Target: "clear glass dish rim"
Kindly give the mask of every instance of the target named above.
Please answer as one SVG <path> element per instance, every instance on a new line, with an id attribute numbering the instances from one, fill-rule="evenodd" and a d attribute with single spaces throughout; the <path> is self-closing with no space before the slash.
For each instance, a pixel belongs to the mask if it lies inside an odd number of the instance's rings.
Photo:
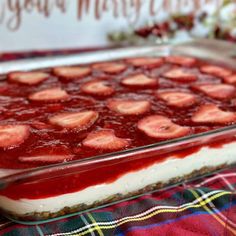
<path id="1" fill-rule="evenodd" d="M 112 60 L 135 56 L 152 56 L 150 55 L 163 56 L 173 54 L 177 54 L 191 56 L 220 63 L 232 68 L 236 69 L 236 62 L 229 57 L 222 60 L 222 55 L 214 51 L 205 49 L 201 50 L 197 49 L 195 45 L 192 50 L 184 45 L 169 45 L 161 45 L 135 48 L 135 47 L 110 50 L 98 52 L 92 52 L 69 56 L 58 56 L 46 59 L 42 58 L 37 59 L 13 61 L 9 63 L 0 63 L 0 75 L 15 70 L 30 70 L 47 68 L 55 66 L 58 60 L 58 65 L 88 64 L 88 60 L 93 60 L 89 63 L 97 62 L 95 58 L 99 55 L 108 56 Z M 27 169 L 1 177 L 0 178 L 0 189 L 4 188 L 9 184 L 29 178 L 38 176 L 47 172 L 58 171 L 71 168 L 85 166 L 89 164 L 94 164 L 114 160 L 122 160 L 131 156 L 145 153 L 146 152 L 157 151 L 162 149 L 166 149 L 171 146 L 173 147 L 193 142 L 200 141 L 201 138 L 217 137 L 221 135 L 229 135 L 235 131 L 236 136 L 236 124 L 217 129 L 176 139 L 169 140 L 125 150 L 89 157 L 84 159 L 49 165 Z M 87 59 L 83 62 L 78 62 L 78 56 L 82 61 L 83 57 Z M 99 61 L 109 60 L 102 57 L 101 56 Z M 50 60 L 54 62 L 50 64 Z M 197 44 L 200 44 L 199 39 Z M 29 67 L 26 66 L 30 63 Z M 67 62 L 69 63 L 62 63 Z"/>

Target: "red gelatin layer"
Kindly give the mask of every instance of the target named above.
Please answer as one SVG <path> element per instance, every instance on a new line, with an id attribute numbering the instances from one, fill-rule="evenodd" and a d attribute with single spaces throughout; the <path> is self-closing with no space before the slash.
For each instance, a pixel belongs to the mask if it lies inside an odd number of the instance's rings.
<path id="1" fill-rule="evenodd" d="M 152 66 L 137 66 L 137 63 L 145 63 L 144 59 L 139 58 L 135 61 L 127 60 L 119 60 L 112 63 L 103 64 L 102 69 L 93 65 L 77 65 L 79 69 L 71 71 L 65 67 L 58 72 L 58 68 L 38 72 L 47 74 L 47 79 L 33 78 L 34 72 L 29 76 L 32 83 L 14 83 L 10 80 L 0 81 L 0 169 L 19 169 L 32 168 L 57 163 L 83 159 L 116 151 L 124 150 L 156 143 L 162 141 L 215 129 L 236 123 L 236 110 L 235 101 L 236 93 L 221 93 L 220 99 L 196 87 L 205 83 L 212 88 L 218 86 L 234 91 L 234 83 L 226 86 L 223 80 L 214 74 L 202 69 L 210 64 L 196 59 L 187 58 L 192 62 L 190 68 L 189 63 L 172 63 L 168 58 L 159 60 L 156 66 L 156 60 L 152 58 L 148 61 Z M 13 186 L 1 192 L 6 195 L 17 199 L 21 197 L 38 198 L 76 191 L 95 184 L 111 182 L 127 172 L 141 169 L 156 162 L 164 160 L 167 156 L 162 156 L 146 160 L 114 165 L 111 172 L 109 166 L 99 168 L 95 173 L 91 171 L 71 176 L 60 178 L 60 187 L 54 189 L 56 179 L 43 184 L 37 183 L 25 186 Z M 194 79 L 178 81 L 178 74 L 171 79 L 166 75 L 177 66 L 173 64 L 178 64 L 178 70 L 184 71 L 184 77 L 191 75 Z M 167 122 L 164 128 L 157 122 L 148 123 L 151 118 L 160 117 Z M 192 148 L 191 150 L 179 152 L 180 156 L 185 157 L 199 148 Z M 214 116 L 220 113 L 222 118 L 220 122 L 214 122 Z M 77 77 L 79 72 L 79 79 L 61 79 L 65 73 L 68 78 L 68 74 L 73 78 Z M 204 122 L 204 115 L 211 113 L 211 121 Z M 187 105 L 180 104 L 183 99 L 183 95 L 187 96 Z M 10 134 L 17 129 L 17 138 Z M 86 68 L 86 73 L 82 73 L 80 68 Z M 224 122 L 225 115 L 231 116 Z M 228 70 L 223 66 L 221 70 Z M 23 78 L 27 78 L 26 71 Z"/>

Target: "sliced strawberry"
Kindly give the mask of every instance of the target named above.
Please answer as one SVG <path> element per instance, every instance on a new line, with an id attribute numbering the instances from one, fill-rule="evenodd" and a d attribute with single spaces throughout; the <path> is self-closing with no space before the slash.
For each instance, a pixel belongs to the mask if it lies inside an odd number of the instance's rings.
<path id="1" fill-rule="evenodd" d="M 139 100 L 126 100 L 117 99 L 113 100 L 110 100 L 107 105 L 109 109 L 118 113 L 125 115 L 138 115 L 143 114 L 149 111 L 151 107 L 151 105 L 149 101 Z"/>
<path id="2" fill-rule="evenodd" d="M 232 71 L 224 68 L 222 67 L 211 65 L 205 65 L 207 66 L 203 66 L 200 68 L 201 72 L 212 75 L 214 76 L 223 78 L 231 75 L 232 73 Z"/>
<path id="3" fill-rule="evenodd" d="M 98 96 L 108 96 L 114 93 L 115 92 L 113 88 L 107 85 L 107 82 L 102 80 L 96 80 L 85 83 L 81 87 L 81 91 L 88 94 Z"/>
<path id="4" fill-rule="evenodd" d="M 124 85 L 128 86 L 141 87 L 149 87 L 156 86 L 158 83 L 159 82 L 155 79 L 149 77 L 143 74 L 136 74 L 138 75 L 133 75 L 125 78 L 123 79 L 122 79 L 121 83 Z"/>
<path id="5" fill-rule="evenodd" d="M 235 91 L 235 87 L 231 85 L 225 84 L 204 84 L 200 85 L 196 85 L 192 87 L 204 93 L 213 98 L 219 99 L 223 99 L 232 97 L 234 95 Z"/>
<path id="6" fill-rule="evenodd" d="M 80 130 L 85 129 L 90 127 L 95 123 L 99 116 L 98 112 L 92 111 L 84 111 L 80 112 L 63 113 L 53 116 L 48 120 L 51 124 L 60 126 L 64 128 L 74 129 L 75 128 Z"/>
<path id="7" fill-rule="evenodd" d="M 234 84 L 236 84 L 236 74 L 230 76 L 224 77 L 224 81 L 227 83 Z"/>
<path id="8" fill-rule="evenodd" d="M 135 58 L 130 58 L 126 60 L 129 63 L 136 67 L 142 67 L 151 68 L 149 69 L 161 66 L 163 64 L 163 60 L 162 58 L 146 57 L 139 57 Z"/>
<path id="9" fill-rule="evenodd" d="M 72 155 L 62 155 L 54 154 L 56 155 L 51 154 L 45 155 L 29 156 L 25 156 L 19 157 L 19 160 L 22 162 L 36 162 L 51 163 L 55 163 L 68 161 L 72 159 L 73 159 L 74 156 Z"/>
<path id="10" fill-rule="evenodd" d="M 24 125 L 0 125 L 0 147 L 3 148 L 14 147 L 19 145 L 23 143 L 28 137 L 30 132 L 30 128 L 28 126 Z"/>
<path id="11" fill-rule="evenodd" d="M 100 131 L 95 131 L 89 134 L 85 140 L 83 140 L 83 145 L 90 148 L 104 150 L 117 150 L 122 149 L 130 145 L 130 141 L 126 139 L 120 138 L 116 136 L 115 135 L 113 130 L 98 130 Z"/>
<path id="12" fill-rule="evenodd" d="M 168 118 L 163 116 L 157 115 L 152 115 L 143 119 L 138 122 L 138 129 L 142 131 L 147 135 L 150 137 L 160 139 L 169 139 L 181 137 L 186 135 L 190 133 L 190 128 L 188 127 L 183 127 L 174 123 Z"/>
<path id="13" fill-rule="evenodd" d="M 9 82 L 10 81 L 15 82 L 28 85 L 35 85 L 40 83 L 47 79 L 49 76 L 49 74 L 42 72 L 13 72 L 8 75 Z"/>
<path id="14" fill-rule="evenodd" d="M 72 79 L 79 78 L 87 76 L 91 74 L 91 69 L 87 67 L 82 67 L 76 66 L 78 67 L 60 67 L 54 68 L 54 70 L 53 71 L 56 76 L 66 79 Z"/>
<path id="15" fill-rule="evenodd" d="M 205 123 L 222 124 L 231 123 L 236 121 L 236 113 L 221 110 L 217 105 L 213 104 L 208 104 L 206 105 L 202 105 L 194 115 L 193 113 L 192 120 L 193 122 L 198 123 Z"/>
<path id="16" fill-rule="evenodd" d="M 179 68 L 175 69 L 172 69 L 164 74 L 164 78 L 165 76 L 166 78 L 178 81 L 190 82 L 195 81 L 197 80 L 197 76 L 194 74 L 183 69 Z"/>
<path id="17" fill-rule="evenodd" d="M 194 65 L 196 63 L 196 59 L 195 58 L 180 56 L 169 56 L 165 58 L 165 60 L 166 62 L 178 65 L 185 66 L 189 67 Z"/>
<path id="18" fill-rule="evenodd" d="M 68 98 L 69 97 L 68 93 L 64 90 L 60 88 L 52 88 L 50 89 L 46 89 L 38 92 L 32 93 L 34 94 L 29 95 L 29 99 L 33 101 L 40 101 L 44 102 L 53 101 L 64 100 Z"/>
<path id="19" fill-rule="evenodd" d="M 94 69 L 103 71 L 104 72 L 110 74 L 117 74 L 123 72 L 125 69 L 126 71 L 127 66 L 123 64 L 119 63 L 111 62 L 105 62 L 107 63 L 102 63 L 94 64 L 93 67 Z"/>
<path id="20" fill-rule="evenodd" d="M 196 97 L 192 94 L 184 92 L 168 91 L 164 91 L 166 92 L 160 92 L 158 93 L 158 97 L 167 102 L 168 105 L 178 107 L 187 107 L 191 106 L 197 102 L 197 101 Z"/>

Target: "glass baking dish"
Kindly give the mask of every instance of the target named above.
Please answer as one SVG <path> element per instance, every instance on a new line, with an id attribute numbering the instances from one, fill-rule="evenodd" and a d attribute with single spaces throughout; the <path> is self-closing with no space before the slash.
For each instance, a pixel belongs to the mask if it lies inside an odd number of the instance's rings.
<path id="1" fill-rule="evenodd" d="M 161 142 L 145 146 L 74 161 L 18 171 L 8 173 L 0 178 L 0 207 L 3 214 L 7 217 L 18 222 L 26 224 L 36 224 L 53 220 L 111 204 L 165 188 L 226 168 L 236 163 L 236 124 L 219 129 Z M 110 51 L 51 58 L 26 60 L 1 64 L 0 71 L 4 78 L 4 74 L 13 71 L 24 70 L 46 69 L 53 66 L 83 64 L 101 61 L 107 61 L 129 57 L 144 56 L 154 56 L 158 57 L 170 55 L 186 55 L 221 64 L 231 68 L 236 69 L 235 61 L 226 56 L 222 59 L 223 53 L 205 49 L 199 41 L 196 45 L 170 45 L 120 49 Z M 42 199 L 31 199 L 5 200 L 9 193 L 15 195 L 32 190 L 36 189 L 41 195 L 46 194 Z M 50 193 L 55 187 L 61 193 L 52 197 Z M 91 186 L 83 189 L 83 183 L 91 181 Z M 101 179 L 102 174 L 103 183 L 96 183 L 96 179 Z M 68 186 L 75 191 L 66 192 Z"/>

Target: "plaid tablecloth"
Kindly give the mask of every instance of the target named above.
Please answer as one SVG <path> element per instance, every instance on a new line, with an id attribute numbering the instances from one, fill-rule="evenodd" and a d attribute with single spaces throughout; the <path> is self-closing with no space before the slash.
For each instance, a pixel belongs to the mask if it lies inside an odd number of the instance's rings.
<path id="1" fill-rule="evenodd" d="M 129 236 L 133 235 L 138 236 L 148 235 L 175 236 L 175 235 L 182 236 L 227 236 L 236 235 L 236 168 L 232 168 L 228 170 L 199 180 L 163 191 L 149 194 L 139 198 L 87 213 L 62 220 L 40 225 L 30 226 L 21 225 L 2 219 L 1 222 L 0 235 L 9 236 L 79 236 L 111 236 L 113 235 L 120 236 L 124 235 Z M 44 55 L 44 53 L 29 53 L 26 55 L 0 55 L 0 60 Z M 72 53 L 70 51 L 65 53 Z M 53 53 L 46 53 L 50 55 Z"/>
<path id="2" fill-rule="evenodd" d="M 229 170 L 219 173 L 207 178 L 169 189 L 169 190 L 158 192 L 98 210 L 72 217 L 62 220 L 40 225 L 32 226 L 26 226 L 8 222 L 0 231 L 1 235 L 8 236 L 26 236 L 30 235 L 37 236 L 104 236 L 113 236 L 111 235 L 121 236 L 125 235 L 146 236 L 158 235 L 165 236 L 226 236 L 236 235 L 236 167 Z"/>

